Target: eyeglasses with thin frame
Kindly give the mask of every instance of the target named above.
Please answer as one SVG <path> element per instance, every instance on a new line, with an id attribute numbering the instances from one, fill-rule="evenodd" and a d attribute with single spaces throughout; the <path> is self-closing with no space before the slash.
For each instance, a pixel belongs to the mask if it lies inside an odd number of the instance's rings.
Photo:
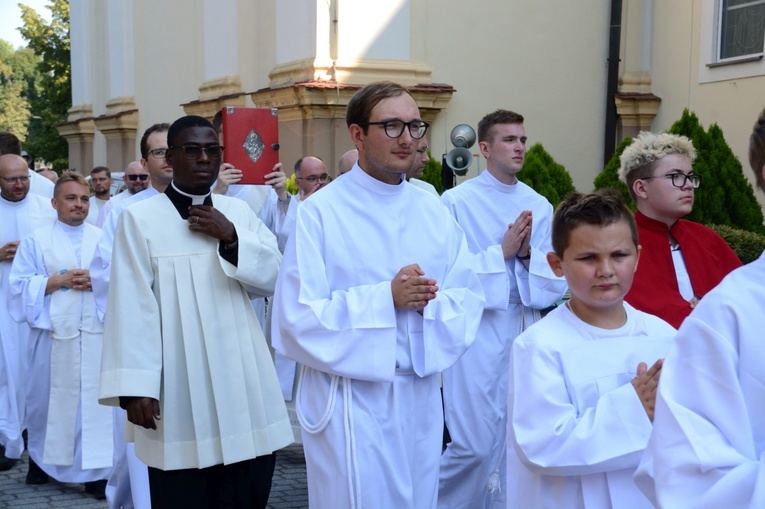
<path id="1" fill-rule="evenodd" d="M 297 180 L 304 180 L 310 183 L 310 184 L 314 184 L 318 182 L 324 183 L 331 182 L 331 177 L 327 174 L 323 174 L 319 176 L 300 177 L 296 177 Z"/>
<path id="2" fill-rule="evenodd" d="M 684 187 L 687 181 L 690 181 L 693 188 L 696 189 L 700 186 L 701 176 L 693 174 L 674 173 L 644 178 L 640 180 L 647 180 L 657 178 L 667 178 L 671 179 L 672 185 L 675 187 L 680 188 Z"/>
<path id="3" fill-rule="evenodd" d="M 26 176 L 22 176 L 9 178 L 1 177 L 0 178 L 1 179 L 13 185 L 14 185 L 18 182 L 25 183 L 29 182 L 30 178 L 28 175 Z"/>
<path id="4" fill-rule="evenodd" d="M 145 181 L 149 178 L 149 174 L 132 174 L 127 176 L 127 178 L 131 181 L 135 181 L 139 180 L 143 182 L 144 181 Z"/>
<path id="5" fill-rule="evenodd" d="M 224 147 L 220 145 L 212 145 L 205 147 L 198 145 L 185 145 L 183 146 L 173 146 L 168 148 L 171 149 L 178 148 L 182 149 L 186 158 L 192 160 L 197 159 L 204 153 L 211 159 L 216 159 L 220 158 L 224 150 Z"/>
<path id="6" fill-rule="evenodd" d="M 385 133 L 388 137 L 393 139 L 398 138 L 403 134 L 405 128 L 408 128 L 410 134 L 413 139 L 421 139 L 425 134 L 429 127 L 429 123 L 419 120 L 415 120 L 408 122 L 404 122 L 399 119 L 393 119 L 391 120 L 376 122 L 368 122 L 364 124 L 359 124 L 363 127 L 374 125 L 378 125 L 383 126 Z"/>
<path id="7" fill-rule="evenodd" d="M 148 155 L 152 156 L 157 159 L 164 159 L 166 155 L 167 150 L 169 149 L 166 148 L 159 148 L 148 151 L 147 157 Z"/>

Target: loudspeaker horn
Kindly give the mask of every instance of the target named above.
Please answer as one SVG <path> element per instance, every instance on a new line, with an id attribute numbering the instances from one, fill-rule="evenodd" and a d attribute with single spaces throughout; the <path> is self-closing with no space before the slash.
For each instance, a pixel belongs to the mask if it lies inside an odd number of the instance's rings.
<path id="1" fill-rule="evenodd" d="M 460 124 L 453 128 L 450 135 L 451 142 L 455 147 L 470 148 L 476 142 L 476 132 L 472 127 L 466 124 Z"/>
<path id="2" fill-rule="evenodd" d="M 463 176 L 466 174 L 469 167 L 472 163 L 473 157 L 468 149 L 462 147 L 458 147 L 449 152 L 446 157 L 446 161 L 449 167 L 453 170 L 456 175 Z"/>

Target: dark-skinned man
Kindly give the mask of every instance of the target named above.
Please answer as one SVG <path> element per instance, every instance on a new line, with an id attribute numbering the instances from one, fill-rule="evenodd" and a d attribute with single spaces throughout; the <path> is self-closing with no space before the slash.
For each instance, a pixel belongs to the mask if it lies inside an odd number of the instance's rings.
<path id="1" fill-rule="evenodd" d="M 217 177 L 223 152 L 212 124 L 200 117 L 188 116 L 177 120 L 168 131 L 167 163 L 173 167 L 173 181 L 163 193 L 129 207 L 120 216 L 116 227 L 105 327 L 105 340 L 101 377 L 100 402 L 124 407 L 135 431 L 136 455 L 148 465 L 152 507 L 223 507 L 227 502 L 237 507 L 266 507 L 274 466 L 274 451 L 291 443 L 293 436 L 268 349 L 247 295 L 272 293 L 281 258 L 275 239 L 245 202 L 209 193 Z M 109 313 L 108 309 L 142 309 L 142 319 L 137 322 L 130 313 Z"/>

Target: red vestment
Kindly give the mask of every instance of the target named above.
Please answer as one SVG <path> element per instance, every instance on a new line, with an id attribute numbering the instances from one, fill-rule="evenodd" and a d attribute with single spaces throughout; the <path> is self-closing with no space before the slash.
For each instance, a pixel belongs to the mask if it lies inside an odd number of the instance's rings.
<path id="1" fill-rule="evenodd" d="M 639 310 L 658 316 L 677 328 L 692 310 L 690 303 L 681 296 L 671 252 L 668 233 L 670 232 L 679 244 L 695 296 L 700 299 L 720 282 L 730 271 L 743 265 L 736 254 L 718 234 L 706 226 L 686 220 L 678 220 L 669 229 L 665 223 L 650 218 L 636 210 L 635 217 L 638 228 L 639 240 L 642 250 L 632 287 L 625 297 L 626 301 Z"/>

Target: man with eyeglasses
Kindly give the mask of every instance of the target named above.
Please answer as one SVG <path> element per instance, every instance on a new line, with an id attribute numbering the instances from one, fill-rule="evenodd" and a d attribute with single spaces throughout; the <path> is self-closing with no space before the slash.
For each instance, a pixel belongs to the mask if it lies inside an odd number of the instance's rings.
<path id="1" fill-rule="evenodd" d="M 24 157 L 27 162 L 29 168 L 28 172 L 30 180 L 29 192 L 40 195 L 47 198 L 52 198 L 54 185 L 52 181 L 46 178 L 42 175 L 34 171 L 32 163 L 26 160 L 31 157 L 24 150 L 23 152 L 21 142 L 14 134 L 7 131 L 0 131 L 0 155 L 13 154 Z"/>
<path id="2" fill-rule="evenodd" d="M 349 172 L 305 201 L 298 210 L 295 227 L 289 239 L 274 298 L 272 345 L 280 352 L 302 364 L 300 386 L 296 401 L 307 465 L 310 507 L 363 507 L 435 509 L 443 424 L 438 373 L 452 364 L 473 341 L 485 300 L 480 281 L 470 267 L 471 258 L 461 229 L 435 197 L 418 191 L 404 181 L 429 125 L 421 119 L 417 105 L 405 88 L 391 82 L 378 82 L 365 86 L 349 101 L 346 117 L 349 133 L 359 152 L 359 160 Z"/>
<path id="3" fill-rule="evenodd" d="M 174 173 L 172 183 L 161 193 L 125 209 L 118 220 L 114 241 L 101 370 L 100 403 L 124 407 L 135 434 L 135 454 L 148 466 L 152 507 L 266 507 L 275 461 L 272 452 L 291 443 L 294 438 L 265 340 L 249 300 L 249 295 L 271 295 L 281 259 L 275 238 L 244 201 L 210 193 L 220 168 L 223 151 L 211 122 L 197 116 L 185 116 L 173 123 L 167 133 L 168 149 L 165 156 Z M 134 314 L 111 311 L 141 308 L 141 320 L 135 320 Z"/>
<path id="4" fill-rule="evenodd" d="M 113 181 L 109 168 L 102 166 L 96 166 L 91 170 L 90 177 L 90 184 L 94 193 L 91 200 L 86 221 L 90 224 L 97 225 L 99 214 L 111 197 L 110 192 Z"/>
<path id="5" fill-rule="evenodd" d="M 681 219 L 692 211 L 695 190 L 701 183 L 700 177 L 694 174 L 692 164 L 697 152 L 687 137 L 664 133 L 641 132 L 621 155 L 620 179 L 624 181 L 637 207 L 635 215 L 642 252 L 632 287 L 624 299 L 639 310 L 658 316 L 677 328 L 696 306 L 701 298 L 714 287 L 731 271 L 742 265 L 737 255 L 717 233 L 704 225 Z"/>
<path id="6" fill-rule="evenodd" d="M 0 270 L 2 274 L 0 281 L 0 417 L 0 470 L 9 470 L 23 452 L 24 446 L 21 433 L 26 427 L 24 420 L 25 411 L 27 368 L 27 345 L 31 329 L 26 323 L 19 324 L 14 321 L 9 312 L 9 274 L 20 240 L 35 229 L 54 219 L 57 215 L 48 198 L 30 193 L 30 177 L 26 162 L 21 156 L 14 154 L 0 155 Z"/>
<path id="7" fill-rule="evenodd" d="M 465 232 L 469 248 L 475 257 L 474 267 L 483 281 L 487 301 L 475 342 L 459 360 L 442 374 L 446 426 L 452 439 L 441 457 L 438 508 L 505 508 L 506 501 L 514 498 L 514 489 L 506 471 L 506 465 L 519 465 L 513 446 L 507 447 L 507 401 L 511 345 L 516 337 L 540 318 L 540 310 L 551 306 L 561 298 L 566 288 L 565 280 L 554 275 L 545 257 L 552 249 L 551 239 L 552 207 L 548 200 L 515 177 L 524 164 L 527 137 L 522 114 L 504 109 L 499 109 L 484 116 L 477 125 L 479 148 L 486 161 L 486 171 L 445 192 L 442 201 Z M 489 280 L 486 275 L 502 277 Z M 506 450 L 511 459 L 505 459 Z"/>

